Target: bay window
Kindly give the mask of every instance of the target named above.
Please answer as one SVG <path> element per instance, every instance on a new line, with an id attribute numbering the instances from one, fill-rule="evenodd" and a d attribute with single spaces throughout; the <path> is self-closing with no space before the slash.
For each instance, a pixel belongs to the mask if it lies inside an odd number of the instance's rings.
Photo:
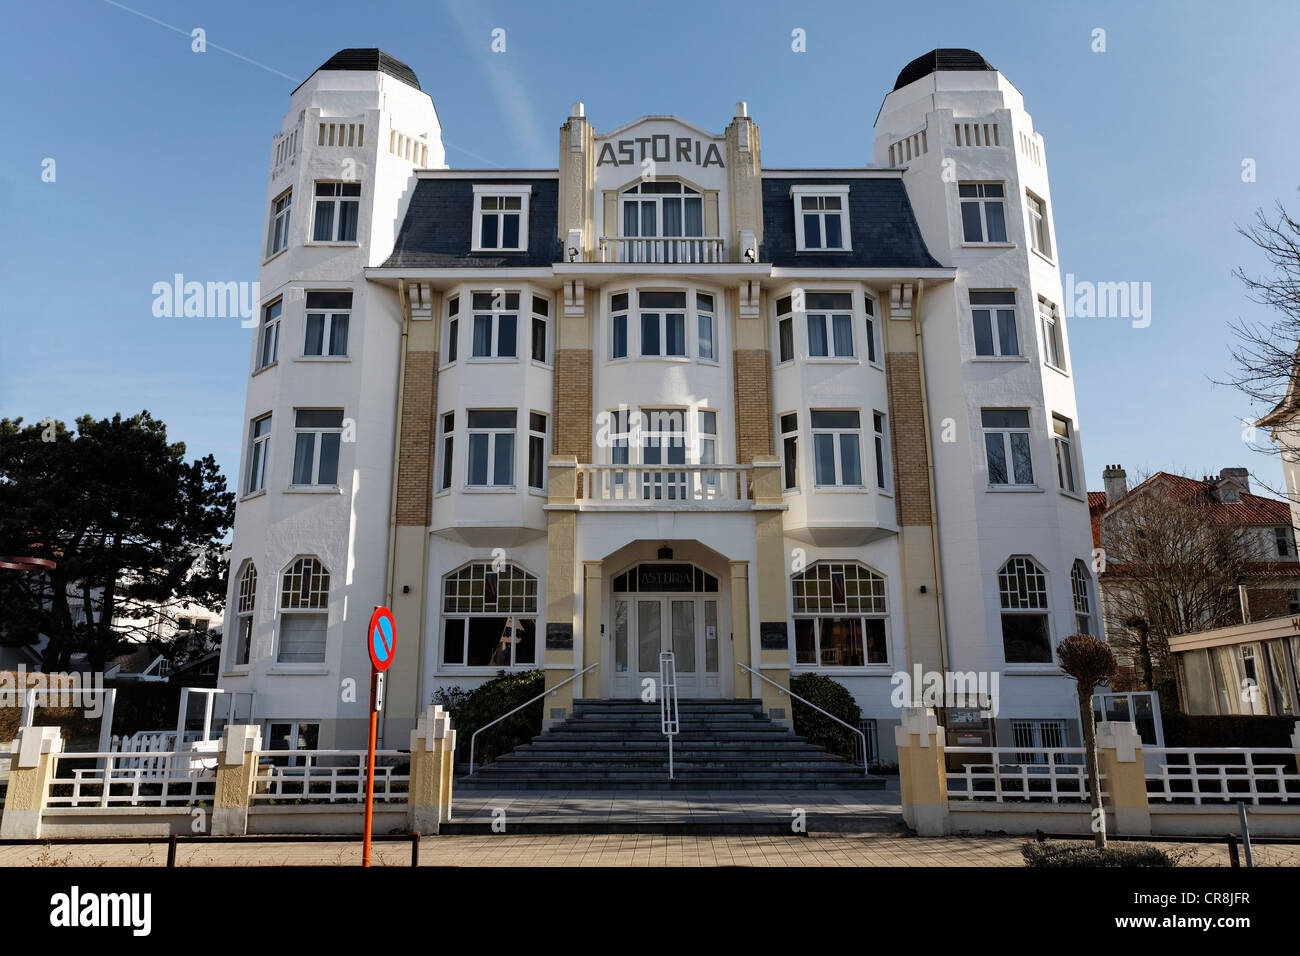
<path id="1" fill-rule="evenodd" d="M 796 665 L 843 667 L 859 667 L 868 664 L 888 664 L 889 658 L 886 622 L 887 614 L 884 578 L 863 565 L 851 562 L 819 562 L 792 577 Z"/>
<path id="2" fill-rule="evenodd" d="M 810 413 L 812 428 L 815 484 L 819 486 L 862 486 L 860 415 L 857 410 L 814 410 Z"/>
<path id="3" fill-rule="evenodd" d="M 467 413 L 468 427 L 468 473 L 467 484 L 471 487 L 512 487 L 514 483 L 515 432 L 517 421 L 516 409 L 503 410 L 472 410 Z"/>
<path id="4" fill-rule="evenodd" d="M 457 667 L 501 667 L 534 666 L 538 663 L 536 632 L 538 601 L 538 580 L 516 565 L 476 562 L 443 577 L 443 640 L 442 665 Z"/>

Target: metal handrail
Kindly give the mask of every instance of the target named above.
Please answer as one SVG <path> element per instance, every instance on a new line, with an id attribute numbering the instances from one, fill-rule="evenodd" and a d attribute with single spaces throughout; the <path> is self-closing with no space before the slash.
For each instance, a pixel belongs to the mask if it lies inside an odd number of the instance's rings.
<path id="1" fill-rule="evenodd" d="M 589 671 L 599 666 L 599 662 L 596 662 L 538 695 L 479 728 L 471 735 L 471 746 L 469 776 L 474 773 L 474 751 L 476 738 L 478 734 L 524 708 L 548 695 L 552 695 L 561 687 L 582 676 Z"/>
<path id="2" fill-rule="evenodd" d="M 779 693 L 785 694 L 801 702 L 844 726 L 858 735 L 862 743 L 864 774 L 869 776 L 868 749 L 865 735 L 860 729 L 853 726 L 776 682 L 771 680 L 749 666 L 737 661 L 736 665 L 776 688 Z"/>
<path id="3" fill-rule="evenodd" d="M 675 656 L 673 651 L 662 651 L 659 658 L 660 670 L 660 690 L 661 732 L 668 738 L 668 767 L 670 780 L 674 778 L 673 755 L 673 738 L 679 731 L 679 718 L 675 674 Z"/>

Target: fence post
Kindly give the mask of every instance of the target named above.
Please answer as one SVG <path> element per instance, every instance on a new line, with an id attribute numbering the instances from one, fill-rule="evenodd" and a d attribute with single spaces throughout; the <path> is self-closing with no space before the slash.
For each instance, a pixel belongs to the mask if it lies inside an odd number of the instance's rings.
<path id="1" fill-rule="evenodd" d="M 938 725 L 934 710 L 929 708 L 902 708 L 900 722 L 894 731 L 898 751 L 900 784 L 904 821 L 920 836 L 941 836 L 950 831 L 943 736 L 943 730 Z"/>
<path id="2" fill-rule="evenodd" d="M 262 744 L 260 728 L 253 725 L 228 725 L 224 729 L 219 749 L 211 835 L 216 836 L 246 835 L 248 812 Z"/>
<path id="3" fill-rule="evenodd" d="M 430 705 L 418 719 L 416 727 L 410 734 L 410 777 L 408 793 L 408 828 L 412 831 L 437 834 L 442 820 L 443 765 L 446 737 L 451 732 L 449 714 L 439 705 Z"/>
<path id="4" fill-rule="evenodd" d="M 8 786 L 4 811 L 0 818 L 0 839 L 37 839 L 41 836 L 42 817 L 54 772 L 54 755 L 62 752 L 63 744 L 60 729 L 56 727 L 22 726 L 12 745 L 12 757 L 0 758 L 11 760 Z"/>
<path id="5" fill-rule="evenodd" d="M 1103 721 L 1098 726 L 1096 735 L 1098 771 L 1103 776 L 1107 795 L 1102 804 L 1113 812 L 1116 833 L 1126 835 L 1150 835 L 1152 831 L 1141 738 L 1133 722 Z"/>

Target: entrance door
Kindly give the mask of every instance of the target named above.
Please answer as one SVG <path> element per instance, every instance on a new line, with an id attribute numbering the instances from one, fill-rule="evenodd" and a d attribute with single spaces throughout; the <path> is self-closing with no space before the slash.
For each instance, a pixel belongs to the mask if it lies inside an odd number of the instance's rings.
<path id="1" fill-rule="evenodd" d="M 720 697 L 722 692 L 720 677 L 720 644 L 718 634 L 718 603 L 716 595 L 662 594 L 614 594 L 614 696 L 640 696 L 646 679 L 659 680 L 659 653 L 673 650 L 678 693 L 683 698 Z"/>

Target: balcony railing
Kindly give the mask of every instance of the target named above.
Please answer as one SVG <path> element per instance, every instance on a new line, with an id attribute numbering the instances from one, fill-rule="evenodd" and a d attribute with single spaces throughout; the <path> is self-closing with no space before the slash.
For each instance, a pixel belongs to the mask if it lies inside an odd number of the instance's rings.
<path id="1" fill-rule="evenodd" d="M 597 253 L 599 262 L 669 264 L 726 263 L 724 239 L 715 237 L 669 238 L 640 238 L 600 237 Z"/>
<path id="2" fill-rule="evenodd" d="M 738 465 L 672 465 L 659 468 L 643 466 L 582 464 L 578 466 L 578 486 L 581 503 L 585 505 L 624 505 L 631 508 L 658 509 L 696 509 L 737 510 L 752 507 L 751 467 Z"/>

